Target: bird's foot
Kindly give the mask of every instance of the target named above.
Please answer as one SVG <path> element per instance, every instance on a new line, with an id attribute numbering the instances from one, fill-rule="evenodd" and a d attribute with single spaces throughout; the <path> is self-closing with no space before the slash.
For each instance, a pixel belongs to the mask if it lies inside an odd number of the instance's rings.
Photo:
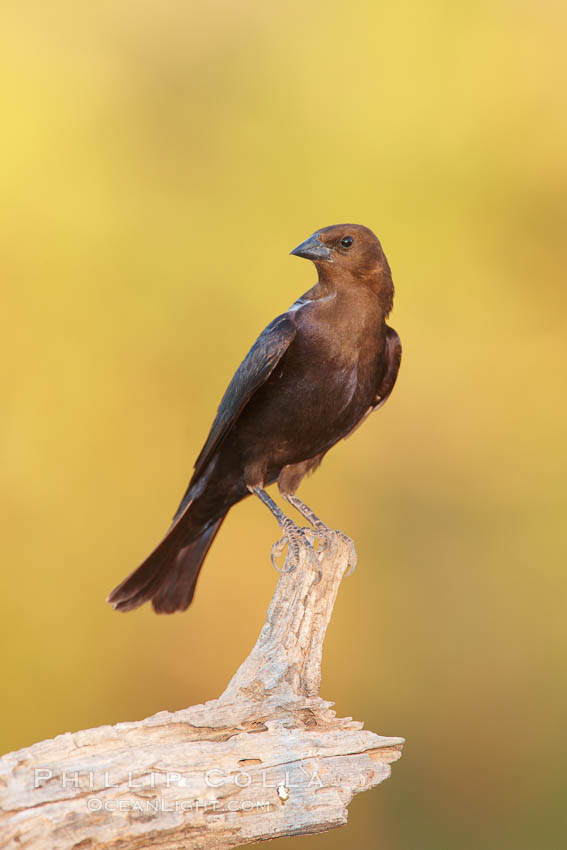
<path id="1" fill-rule="evenodd" d="M 271 558 L 272 564 L 277 571 L 281 573 L 286 573 L 294 571 L 300 562 L 300 553 L 302 547 L 306 550 L 311 561 L 319 572 L 319 564 L 310 539 L 312 535 L 311 529 L 305 529 L 298 527 L 291 519 L 287 518 L 282 522 L 281 526 L 284 533 L 281 539 L 272 545 Z M 287 546 L 288 550 L 284 563 L 282 567 L 278 565 L 277 560 Z"/>
<path id="2" fill-rule="evenodd" d="M 298 510 L 302 516 L 310 522 L 313 528 L 309 530 L 314 539 L 318 541 L 318 547 L 317 552 L 326 550 L 330 558 L 334 557 L 339 542 L 346 544 L 349 549 L 349 557 L 348 568 L 345 576 L 350 576 L 354 571 L 357 564 L 358 558 L 353 540 L 340 530 L 333 530 L 328 526 L 315 514 L 313 510 L 293 494 L 284 494 L 284 498 Z"/>
<path id="3" fill-rule="evenodd" d="M 337 544 L 336 533 L 321 520 L 319 518 L 310 520 L 313 526 L 311 533 L 314 539 L 318 543 L 318 547 L 317 551 L 327 551 L 331 557 L 334 555 Z"/>
<path id="4" fill-rule="evenodd" d="M 325 550 L 331 559 L 335 556 L 338 546 L 341 542 L 347 546 L 349 551 L 348 567 L 345 573 L 345 577 L 351 576 L 357 566 L 358 558 L 354 542 L 347 534 L 339 530 L 333 530 L 320 520 L 313 524 L 313 530 L 315 537 L 319 542 L 319 551 Z"/>

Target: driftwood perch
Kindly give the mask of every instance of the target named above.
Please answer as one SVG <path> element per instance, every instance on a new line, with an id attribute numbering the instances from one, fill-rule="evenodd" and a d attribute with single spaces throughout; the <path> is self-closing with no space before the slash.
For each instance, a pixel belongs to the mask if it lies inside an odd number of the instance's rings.
<path id="1" fill-rule="evenodd" d="M 341 580 L 348 565 L 348 547 L 337 538 L 334 550 L 319 553 L 321 578 L 304 551 L 298 569 L 281 575 L 258 641 L 219 699 L 172 713 L 163 711 L 144 720 L 67 733 L 0 758 L 0 848 L 64 850 L 138 850 L 155 846 L 167 850 L 180 847 L 219 850 L 279 837 L 321 832 L 346 823 L 348 805 L 354 794 L 374 786 L 390 776 L 389 764 L 400 757 L 404 739 L 383 737 L 361 728 L 363 723 L 335 716 L 330 704 L 318 696 L 323 641 Z"/>

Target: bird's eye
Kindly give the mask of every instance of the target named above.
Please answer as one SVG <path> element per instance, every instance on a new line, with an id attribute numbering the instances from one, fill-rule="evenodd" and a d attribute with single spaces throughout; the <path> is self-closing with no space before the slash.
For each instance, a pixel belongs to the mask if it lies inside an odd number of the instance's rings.
<path id="1" fill-rule="evenodd" d="M 341 239 L 341 243 L 342 247 L 346 248 L 350 248 L 353 243 L 353 237 L 349 236 L 346 236 Z"/>

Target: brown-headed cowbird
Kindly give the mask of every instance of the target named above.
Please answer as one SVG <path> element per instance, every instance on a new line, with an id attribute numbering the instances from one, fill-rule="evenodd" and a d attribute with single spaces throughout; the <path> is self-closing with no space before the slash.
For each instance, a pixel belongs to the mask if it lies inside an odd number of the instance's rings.
<path id="1" fill-rule="evenodd" d="M 196 461 L 194 473 L 168 533 L 146 560 L 110 594 L 108 600 L 119 611 L 129 611 L 150 600 L 156 612 L 169 613 L 189 607 L 203 560 L 230 507 L 254 492 L 274 514 L 285 536 L 273 548 L 273 558 L 287 542 L 286 570 L 295 567 L 301 545 L 310 546 L 308 535 L 283 513 L 263 488 L 277 481 L 282 496 L 313 525 L 315 535 L 323 538 L 334 533 L 294 494 L 304 476 L 319 465 L 324 455 L 339 440 L 349 435 L 371 412 L 383 404 L 393 389 L 402 357 L 399 335 L 384 322 L 392 308 L 394 289 L 389 266 L 378 239 L 368 228 L 345 223 L 320 229 L 290 253 L 314 261 L 318 274 L 317 283 L 261 333 L 232 379 L 222 399 L 204 447 Z"/>

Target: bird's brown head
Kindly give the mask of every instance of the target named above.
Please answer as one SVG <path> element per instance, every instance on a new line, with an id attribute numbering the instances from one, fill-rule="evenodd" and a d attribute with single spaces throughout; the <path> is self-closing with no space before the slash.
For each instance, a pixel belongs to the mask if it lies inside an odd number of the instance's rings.
<path id="1" fill-rule="evenodd" d="M 318 269 L 320 280 L 362 280 L 370 285 L 381 296 L 386 314 L 391 310 L 393 295 L 393 286 L 390 269 L 379 240 L 369 228 L 354 224 L 339 224 L 322 228 L 314 233 L 307 239 L 291 251 L 292 255 L 312 260 Z"/>

